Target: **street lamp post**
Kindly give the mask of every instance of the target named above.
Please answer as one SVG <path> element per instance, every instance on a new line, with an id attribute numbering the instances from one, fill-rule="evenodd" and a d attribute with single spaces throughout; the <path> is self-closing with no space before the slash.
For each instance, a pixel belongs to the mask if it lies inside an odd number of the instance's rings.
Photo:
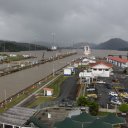
<path id="1" fill-rule="evenodd" d="M 5 41 L 4 44 L 4 53 L 6 49 L 5 48 Z"/>
<path id="2" fill-rule="evenodd" d="M 55 33 L 53 31 L 51 35 L 52 35 L 52 46 L 54 46 L 54 45 Z"/>
<path id="3" fill-rule="evenodd" d="M 54 60 L 54 56 L 53 58 L 53 66 L 52 64 L 53 68 L 53 78 L 55 74 L 55 69 Z"/>
<path id="4" fill-rule="evenodd" d="M 55 76 L 55 72 L 54 63 L 53 61 L 53 78 Z"/>
<path id="5" fill-rule="evenodd" d="M 5 104 L 4 102 L 5 105 L 5 109 L 6 107 L 6 100 L 7 96 L 6 89 L 4 90 L 4 94 L 5 102 L 4 100 Z"/>

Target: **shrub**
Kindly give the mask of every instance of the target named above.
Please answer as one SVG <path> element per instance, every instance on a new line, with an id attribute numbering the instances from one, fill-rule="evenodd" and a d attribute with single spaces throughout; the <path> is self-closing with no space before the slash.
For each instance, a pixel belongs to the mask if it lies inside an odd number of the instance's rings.
<path id="1" fill-rule="evenodd" d="M 85 106 L 89 104 L 89 103 L 88 99 L 84 96 L 80 96 L 77 101 L 78 106 Z"/>
<path id="2" fill-rule="evenodd" d="M 94 102 L 91 102 L 89 105 L 89 110 L 90 114 L 96 116 L 97 115 L 99 110 L 99 106 L 98 103 Z"/>
<path id="3" fill-rule="evenodd" d="M 128 112 L 128 104 L 123 104 L 119 106 L 119 109 L 120 111 L 125 113 Z"/>

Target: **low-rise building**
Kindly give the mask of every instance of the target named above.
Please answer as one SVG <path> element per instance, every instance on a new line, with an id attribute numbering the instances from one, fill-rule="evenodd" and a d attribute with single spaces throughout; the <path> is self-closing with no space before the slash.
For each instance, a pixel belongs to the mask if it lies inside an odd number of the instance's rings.
<path id="1" fill-rule="evenodd" d="M 21 55 L 25 58 L 29 58 L 31 56 L 26 54 L 25 54 Z"/>
<path id="2" fill-rule="evenodd" d="M 53 94 L 53 89 L 49 88 L 43 88 L 44 94 L 44 96 L 52 96 Z"/>
<path id="3" fill-rule="evenodd" d="M 112 68 L 112 64 L 111 64 L 104 62 L 100 61 L 102 62 L 98 62 L 96 63 L 90 64 L 90 68 L 93 75 L 97 77 L 110 77 L 112 70 L 113 72 Z"/>
<path id="4" fill-rule="evenodd" d="M 83 62 L 85 62 L 89 64 L 90 63 L 95 63 L 97 62 L 93 59 L 88 58 L 84 58 L 82 61 Z"/>
<path id="5" fill-rule="evenodd" d="M 18 55 L 14 54 L 11 54 L 8 56 L 12 57 L 16 57 Z"/>
<path id="6" fill-rule="evenodd" d="M 79 73 L 80 83 L 82 83 L 84 79 L 84 83 L 91 84 L 89 83 L 93 82 L 94 76 L 92 73 L 92 72 L 85 70 L 84 71 Z"/>
<path id="7" fill-rule="evenodd" d="M 65 76 L 69 76 L 75 73 L 75 67 L 71 66 L 73 67 L 70 67 L 64 68 L 64 74 Z"/>
<path id="8" fill-rule="evenodd" d="M 66 76 L 70 76 L 72 73 L 71 69 L 69 68 L 64 68 L 64 75 Z"/>
<path id="9" fill-rule="evenodd" d="M 123 58 L 116 57 L 112 56 L 108 56 L 107 58 L 107 62 L 111 63 L 119 67 L 123 68 L 128 67 L 128 60 Z"/>
<path id="10" fill-rule="evenodd" d="M 0 61 L 2 61 L 8 58 L 6 57 L 8 56 L 0 56 Z"/>

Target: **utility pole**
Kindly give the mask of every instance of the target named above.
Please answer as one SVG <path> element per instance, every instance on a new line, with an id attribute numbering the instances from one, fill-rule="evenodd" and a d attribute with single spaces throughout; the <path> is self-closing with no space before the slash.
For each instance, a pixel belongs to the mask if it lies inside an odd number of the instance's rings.
<path id="1" fill-rule="evenodd" d="M 74 40 L 72 40 L 72 48 L 74 48 Z"/>
<path id="2" fill-rule="evenodd" d="M 54 61 L 54 56 L 53 58 L 53 76 L 54 78 L 55 72 Z"/>
<path id="3" fill-rule="evenodd" d="M 127 61 L 128 59 L 128 50 L 127 52 Z"/>
<path id="4" fill-rule="evenodd" d="M 53 78 L 55 76 L 55 72 L 54 65 L 54 60 L 53 62 Z"/>
<path id="5" fill-rule="evenodd" d="M 5 51 L 5 41 L 4 43 L 4 53 Z"/>
<path id="6" fill-rule="evenodd" d="M 45 52 L 43 52 L 42 58 L 44 61 L 44 56 Z"/>
<path id="7" fill-rule="evenodd" d="M 30 50 L 30 42 L 29 44 L 29 52 Z"/>
<path id="8" fill-rule="evenodd" d="M 36 43 L 35 45 L 35 58 L 36 56 Z"/>
<path id="9" fill-rule="evenodd" d="M 7 95 L 6 90 L 5 88 L 4 92 L 5 104 L 5 109 L 6 107 L 6 101 Z"/>
<path id="10" fill-rule="evenodd" d="M 55 33 L 52 33 L 52 44 L 54 47 L 54 39 Z"/>

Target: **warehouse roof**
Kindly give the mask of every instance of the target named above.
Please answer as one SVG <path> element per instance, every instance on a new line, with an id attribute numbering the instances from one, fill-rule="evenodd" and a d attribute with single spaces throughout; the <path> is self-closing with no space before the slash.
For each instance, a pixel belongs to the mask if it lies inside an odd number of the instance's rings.
<path id="1" fill-rule="evenodd" d="M 112 66 L 112 64 L 101 61 L 98 62 L 94 63 L 91 63 L 90 66 L 93 67 L 97 65 L 104 65 L 111 68 Z"/>
<path id="2" fill-rule="evenodd" d="M 110 56 L 107 58 L 118 62 L 124 63 L 128 63 L 128 60 L 127 59 L 116 57 Z"/>

